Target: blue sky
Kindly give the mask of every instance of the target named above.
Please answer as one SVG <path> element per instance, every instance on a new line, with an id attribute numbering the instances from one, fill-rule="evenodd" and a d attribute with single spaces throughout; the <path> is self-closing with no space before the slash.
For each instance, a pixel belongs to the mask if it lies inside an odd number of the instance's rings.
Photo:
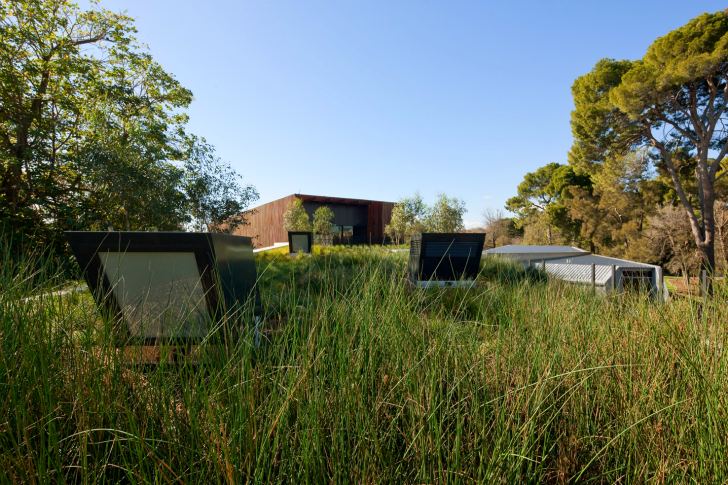
<path id="1" fill-rule="evenodd" d="M 564 162 L 571 143 L 569 116 L 572 106 L 570 87 L 575 77 L 588 71 L 601 57 L 640 58 L 651 41 L 704 12 L 726 8 L 721 2 L 665 1 L 481 2 L 453 1 L 257 1 L 105 0 L 101 5 L 135 17 L 140 37 L 160 63 L 195 94 L 190 113 L 190 129 L 216 146 L 218 153 L 258 188 L 263 203 L 294 192 L 395 201 L 418 191 L 430 202 L 440 191 L 463 199 L 467 204 L 466 226 L 479 225 L 485 208 L 502 208 L 525 173 L 550 161 Z"/>

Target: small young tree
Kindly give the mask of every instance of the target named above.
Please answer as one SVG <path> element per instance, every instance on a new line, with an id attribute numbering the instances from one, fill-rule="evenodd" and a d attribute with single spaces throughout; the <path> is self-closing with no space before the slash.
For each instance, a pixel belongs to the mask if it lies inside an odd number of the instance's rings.
<path id="1" fill-rule="evenodd" d="M 513 219 L 506 217 L 503 211 L 499 209 L 486 209 L 483 214 L 484 228 L 488 241 L 485 243 L 493 247 L 511 244 L 516 236 L 517 230 Z"/>
<path id="2" fill-rule="evenodd" d="M 333 232 L 334 212 L 327 206 L 321 206 L 314 211 L 313 222 L 313 231 L 320 244 L 330 244 L 332 238 Z"/>
<path id="3" fill-rule="evenodd" d="M 311 231 L 311 224 L 310 219 L 300 199 L 294 199 L 290 206 L 283 215 L 284 223 L 284 229 L 287 231 Z"/>
<path id="4" fill-rule="evenodd" d="M 445 194 L 440 194 L 436 202 L 429 212 L 425 220 L 425 225 L 428 230 L 434 232 L 458 232 L 464 230 L 463 217 L 466 210 L 465 203 L 456 197 L 450 198 Z"/>
<path id="5" fill-rule="evenodd" d="M 424 226 L 424 219 L 427 213 L 427 207 L 418 193 L 414 196 L 409 198 L 404 198 L 394 205 L 391 216 L 390 223 L 385 226 L 385 232 L 395 243 L 399 244 L 408 240 L 412 234 L 422 231 Z"/>

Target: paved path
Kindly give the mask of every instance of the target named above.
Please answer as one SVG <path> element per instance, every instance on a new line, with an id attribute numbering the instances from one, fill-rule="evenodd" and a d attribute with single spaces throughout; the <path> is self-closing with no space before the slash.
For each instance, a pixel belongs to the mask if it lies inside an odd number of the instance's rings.
<path id="1" fill-rule="evenodd" d="M 48 292 L 20 299 L 24 302 L 38 299 L 44 297 L 48 297 L 63 296 L 68 294 L 75 293 L 87 290 L 87 284 L 78 284 L 80 285 L 65 288 L 60 290 Z"/>
<path id="2" fill-rule="evenodd" d="M 270 250 L 288 246 L 288 242 L 278 242 L 276 243 L 275 243 L 271 246 L 259 248 L 254 249 L 253 251 L 254 253 L 263 252 Z"/>

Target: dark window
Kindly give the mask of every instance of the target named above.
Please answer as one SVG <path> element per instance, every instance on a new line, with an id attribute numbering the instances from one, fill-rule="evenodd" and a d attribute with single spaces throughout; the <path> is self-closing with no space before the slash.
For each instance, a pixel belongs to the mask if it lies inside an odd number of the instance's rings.
<path id="1" fill-rule="evenodd" d="M 367 242 L 366 235 L 366 226 L 350 225 L 333 225 L 333 244 L 340 244 L 350 245 L 354 244 L 364 244 Z"/>
<path id="2" fill-rule="evenodd" d="M 353 226 L 342 226 L 342 231 L 341 235 L 343 243 L 346 244 L 351 244 L 351 243 L 353 239 Z"/>
<path id="3" fill-rule="evenodd" d="M 353 228 L 353 241 L 352 239 L 353 244 L 367 244 L 369 241 L 367 235 L 367 227 L 360 225 L 355 225 Z"/>

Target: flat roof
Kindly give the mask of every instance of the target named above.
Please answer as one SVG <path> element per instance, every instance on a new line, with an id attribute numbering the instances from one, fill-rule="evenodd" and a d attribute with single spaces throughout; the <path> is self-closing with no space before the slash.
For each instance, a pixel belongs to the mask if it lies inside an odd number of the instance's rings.
<path id="1" fill-rule="evenodd" d="M 545 263 L 548 264 L 590 265 L 592 264 L 606 266 L 616 266 L 620 268 L 657 268 L 660 266 L 623 259 L 593 254 L 586 254 L 584 255 L 567 256 L 555 259 L 550 259 Z"/>
<path id="2" fill-rule="evenodd" d="M 394 202 L 367 199 L 349 198 L 327 196 L 308 194 L 294 193 L 259 204 L 256 206 L 244 211 L 248 212 L 278 201 L 289 198 L 294 197 L 298 198 L 305 202 L 305 201 L 325 203 L 333 203 L 355 205 L 368 205 L 372 203 L 394 204 Z"/>
<path id="3" fill-rule="evenodd" d="M 320 202 L 331 202 L 345 204 L 352 204 L 363 205 L 373 203 L 395 204 L 392 202 L 386 201 L 365 199 L 336 197 L 295 193 L 297 194 L 291 194 L 305 201 Z"/>
<path id="4" fill-rule="evenodd" d="M 579 248 L 571 246 L 551 245 L 506 245 L 486 250 L 486 253 L 491 254 L 529 254 L 552 253 L 563 253 L 588 254 L 589 252 Z"/>

